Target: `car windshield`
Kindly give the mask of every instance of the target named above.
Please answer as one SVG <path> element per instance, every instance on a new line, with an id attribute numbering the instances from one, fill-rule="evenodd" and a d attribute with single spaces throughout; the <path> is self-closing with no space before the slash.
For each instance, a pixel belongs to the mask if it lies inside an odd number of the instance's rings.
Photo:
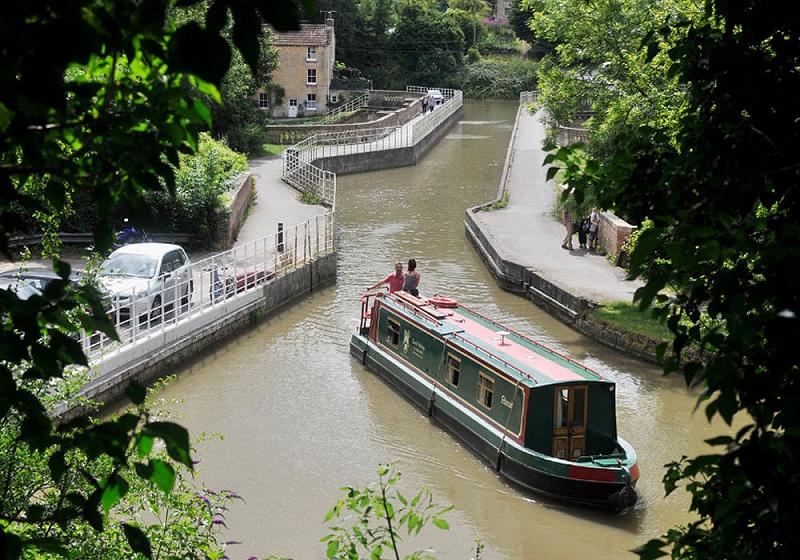
<path id="1" fill-rule="evenodd" d="M 101 271 L 101 276 L 129 276 L 143 278 L 151 278 L 154 276 L 158 262 L 157 258 L 153 256 L 137 254 L 122 253 L 120 254 L 113 254 L 103 263 Z"/>

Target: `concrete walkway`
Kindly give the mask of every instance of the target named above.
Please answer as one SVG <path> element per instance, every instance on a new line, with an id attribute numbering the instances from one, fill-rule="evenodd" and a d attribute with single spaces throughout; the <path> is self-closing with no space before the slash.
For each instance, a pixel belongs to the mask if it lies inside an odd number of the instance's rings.
<path id="1" fill-rule="evenodd" d="M 634 293 L 642 283 L 625 280 L 625 271 L 611 264 L 605 257 L 583 249 L 568 251 L 560 247 L 566 232 L 563 225 L 554 219 L 552 213 L 556 195 L 554 183 L 546 181 L 546 168 L 542 164 L 546 154 L 541 148 L 545 135 L 545 130 L 538 115 L 532 115 L 523 108 L 518 114 L 516 139 L 511 167 L 508 172 L 506 187 L 509 192 L 509 205 L 502 210 L 477 212 L 473 215 L 490 244 L 501 258 L 528 269 L 573 295 L 595 303 L 617 300 L 631 301 Z M 572 245 L 578 247 L 577 234 Z"/>
<path id="2" fill-rule="evenodd" d="M 278 155 L 251 160 L 249 173 L 255 176 L 256 184 L 256 199 L 239 233 L 235 245 L 239 246 L 277 232 L 277 225 L 280 221 L 286 228 L 296 225 L 327 211 L 324 206 L 305 204 L 299 200 L 299 193 L 281 180 L 282 170 L 282 158 Z"/>

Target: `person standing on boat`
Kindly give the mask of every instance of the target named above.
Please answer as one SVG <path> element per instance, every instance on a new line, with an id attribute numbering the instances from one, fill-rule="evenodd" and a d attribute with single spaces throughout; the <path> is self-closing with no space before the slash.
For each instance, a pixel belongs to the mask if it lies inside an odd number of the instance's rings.
<path id="1" fill-rule="evenodd" d="M 395 262 L 395 269 L 394 273 L 391 273 L 384 278 L 368 288 L 369 291 L 388 283 L 389 289 L 389 293 L 393 293 L 402 290 L 404 285 L 403 264 L 400 262 Z"/>
<path id="2" fill-rule="evenodd" d="M 416 297 L 419 297 L 419 292 L 418 288 L 420 280 L 420 274 L 416 270 L 416 262 L 413 258 L 408 260 L 408 267 L 404 279 L 402 290 Z"/>

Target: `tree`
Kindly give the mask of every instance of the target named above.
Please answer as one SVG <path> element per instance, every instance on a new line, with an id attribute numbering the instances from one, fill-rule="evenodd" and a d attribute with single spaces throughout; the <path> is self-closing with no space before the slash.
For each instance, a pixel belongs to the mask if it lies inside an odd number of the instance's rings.
<path id="1" fill-rule="evenodd" d="M 635 296 L 645 309 L 655 300 L 664 305 L 654 311 L 666 321 L 673 334 L 673 356 L 665 361 L 665 371 L 681 370 L 688 384 L 702 388 L 700 402 L 709 418 L 719 415 L 729 425 L 737 415 L 745 424 L 735 432 L 707 440 L 714 450 L 700 457 L 682 458 L 669 465 L 663 481 L 668 494 L 683 484 L 692 497 L 691 508 L 698 518 L 649 542 L 638 551 L 642 558 L 654 558 L 667 552 L 675 558 L 791 558 L 800 547 L 800 414 L 800 359 L 795 349 L 800 329 L 800 296 L 794 286 L 794 272 L 800 265 L 800 230 L 797 226 L 800 128 L 795 101 L 800 93 L 800 28 L 788 5 L 752 0 L 740 2 L 705 0 L 703 13 L 667 20 L 644 41 L 647 70 L 675 77 L 685 93 L 685 103 L 673 122 L 641 127 L 635 118 L 616 127 L 602 160 L 591 158 L 580 148 L 559 150 L 548 159 L 568 163 L 567 180 L 576 194 L 592 189 L 604 205 L 618 208 L 635 220 L 651 219 L 652 225 L 640 235 L 631 258 L 631 274 L 640 275 L 654 248 L 661 248 L 667 258 Z M 704 361 L 681 361 L 682 351 L 692 345 L 707 352 Z M 672 299 L 660 293 L 668 285 L 676 292 Z"/>
<path id="2" fill-rule="evenodd" d="M 509 24 L 518 38 L 528 43 L 531 48 L 529 55 L 537 59 L 552 53 L 555 47 L 553 43 L 543 39 L 534 32 L 535 27 L 534 20 L 537 16 L 537 12 L 541 13 L 543 6 L 542 0 L 513 0 L 508 13 L 508 18 Z"/>
<path id="3" fill-rule="evenodd" d="M 0 248 L 7 252 L 8 237 L 34 213 L 57 214 L 71 193 L 89 193 L 95 208 L 95 244 L 100 251 L 109 248 L 113 239 L 112 209 L 123 202 L 135 211 L 143 212 L 143 192 L 174 189 L 174 167 L 180 154 L 195 151 L 199 131 L 210 125 L 210 111 L 202 101 L 188 94 L 188 85 L 219 101 L 219 87 L 230 66 L 230 47 L 222 34 L 230 13 L 233 18 L 232 39 L 253 72 L 258 66 L 258 39 L 264 20 L 283 30 L 297 25 L 296 5 L 290 0 L 257 1 L 215 0 L 201 23 L 189 22 L 172 31 L 165 30 L 169 0 L 75 0 L 69 3 L 41 1 L 6 5 L 0 37 L 0 131 Z M 100 330 L 115 337 L 99 294 L 92 286 L 67 283 L 69 267 L 56 258 L 54 268 L 65 280 L 49 284 L 43 295 L 20 301 L 13 292 L 0 291 L 0 425 L 13 428 L 13 436 L 4 446 L 5 458 L 0 493 L 0 549 L 4 557 L 34 556 L 44 552 L 69 555 L 71 542 L 60 535 L 80 522 L 102 532 L 110 511 L 127 495 L 139 478 L 167 490 L 171 463 L 154 463 L 153 441 L 161 440 L 171 461 L 192 470 L 188 433 L 176 423 L 151 421 L 143 410 L 101 423 L 82 419 L 55 426 L 44 396 L 72 367 L 88 365 L 80 345 L 70 334 Z M 14 456 L 24 452 L 47 458 L 42 483 L 32 490 L 20 485 Z M 151 545 L 144 531 L 133 522 L 122 527 L 131 549 L 147 555 Z M 130 387 L 129 397 L 138 404 L 145 398 L 142 387 Z M 77 459 L 84 454 L 89 462 L 104 461 L 105 467 L 96 471 Z M 79 487 L 65 484 L 80 479 Z"/>
<path id="4" fill-rule="evenodd" d="M 659 50 L 651 61 L 647 61 L 647 52 L 641 49 L 643 39 L 660 28 L 665 18 L 693 18 L 698 12 L 694 4 L 685 0 L 599 0 L 590 4 L 577 0 L 537 0 L 541 7 L 532 23 L 536 35 L 558 45 L 554 52 L 543 59 L 539 75 L 540 101 L 547 109 L 550 123 L 570 124 L 591 111 L 591 120 L 587 123 L 592 141 L 590 148 L 596 156 L 613 147 L 613 137 L 618 126 L 650 126 L 665 130 L 673 126 L 683 107 L 685 87 L 666 72 L 669 62 L 666 50 Z M 664 37 L 665 45 L 670 44 L 682 33 L 681 28 L 674 28 Z"/>

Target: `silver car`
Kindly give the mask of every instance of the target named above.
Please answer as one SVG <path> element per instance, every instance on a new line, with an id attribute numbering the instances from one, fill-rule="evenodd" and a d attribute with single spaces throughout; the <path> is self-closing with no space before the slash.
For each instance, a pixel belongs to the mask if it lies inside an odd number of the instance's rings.
<path id="1" fill-rule="evenodd" d="M 112 304 L 112 314 L 118 323 L 123 323 L 134 317 L 138 317 L 140 321 L 160 319 L 165 310 L 174 309 L 178 303 L 183 308 L 187 308 L 190 302 L 193 288 L 192 276 L 189 258 L 183 248 L 177 245 L 158 243 L 141 243 L 123 246 L 112 253 L 102 264 L 99 279 Z"/>

